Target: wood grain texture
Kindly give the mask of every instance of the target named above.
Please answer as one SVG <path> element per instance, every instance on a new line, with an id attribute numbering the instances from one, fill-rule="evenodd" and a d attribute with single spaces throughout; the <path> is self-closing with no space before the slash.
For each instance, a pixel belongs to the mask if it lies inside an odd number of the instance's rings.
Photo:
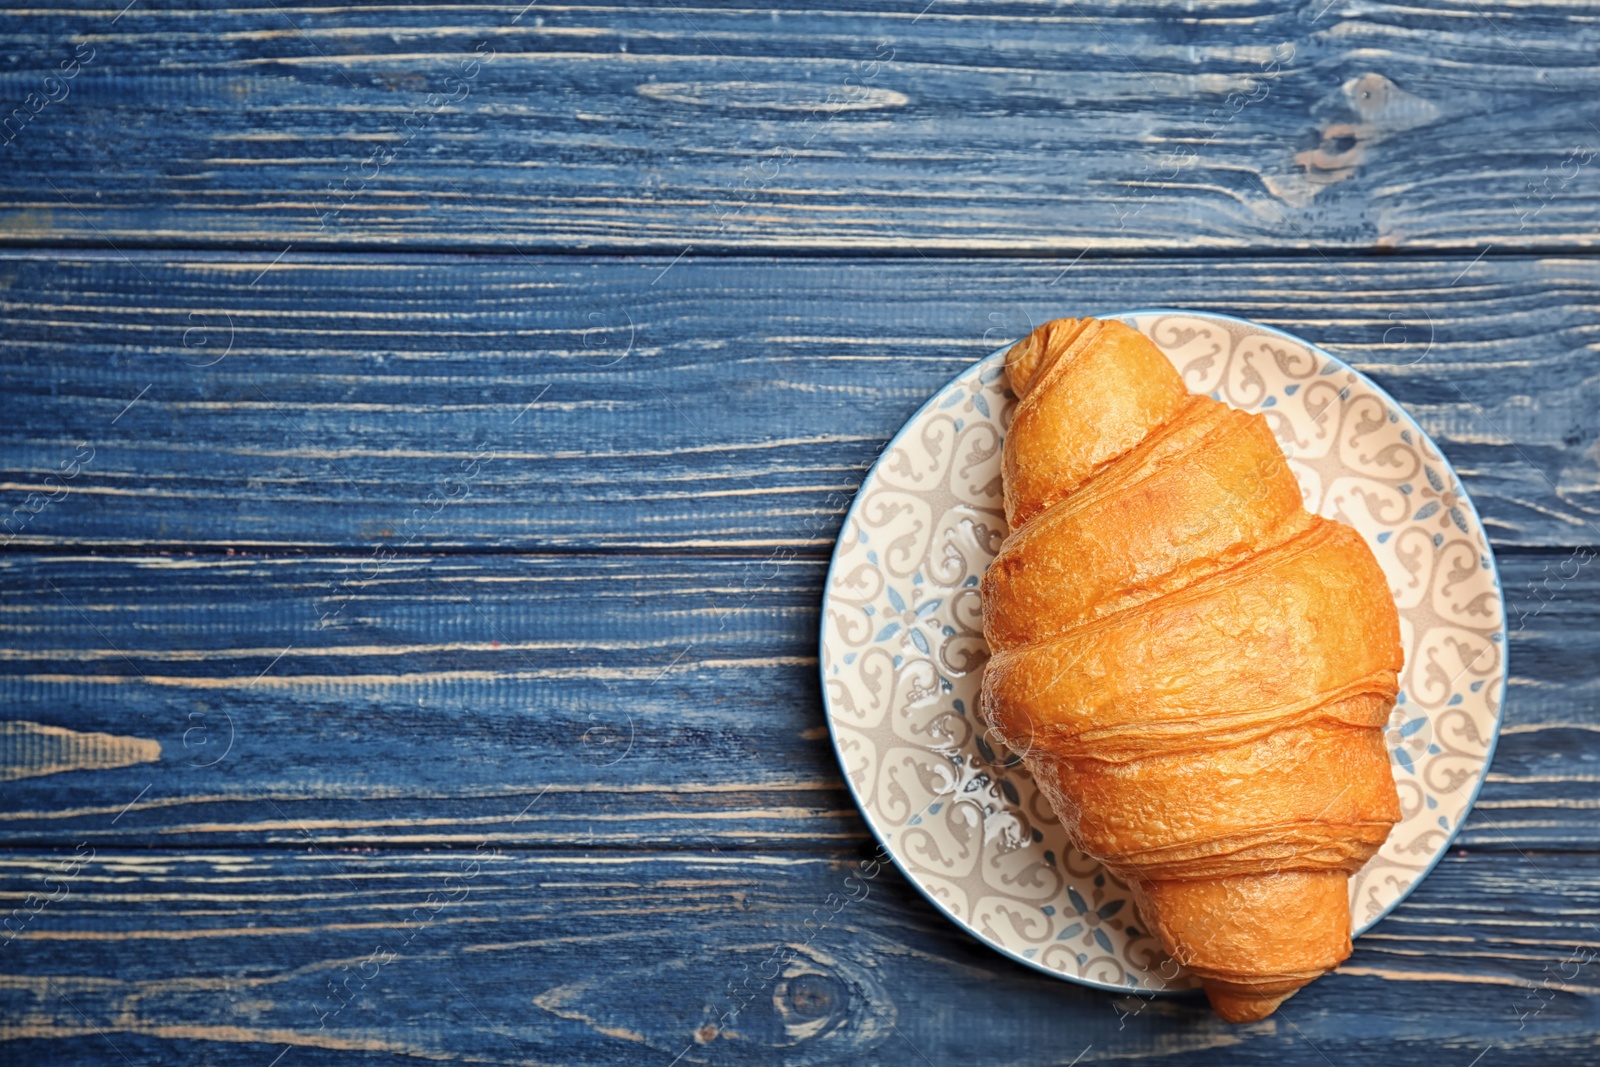
<path id="1" fill-rule="evenodd" d="M 1075 267 L 1029 260 L 794 260 L 262 256 L 113 253 L 0 256 L 0 323 L 9 347 L 0 385 L 25 414 L 0 428 L 0 537 L 15 545 L 180 546 L 309 545 L 398 552 L 451 548 L 826 551 L 858 481 L 891 434 L 941 385 L 973 360 L 1052 316 L 1162 305 L 1230 312 L 1296 331 L 1358 365 L 1408 407 L 1454 463 L 1497 545 L 1600 544 L 1600 381 L 1594 373 L 1600 261 L 1578 258 L 1081 260 Z"/>
<path id="2" fill-rule="evenodd" d="M 266 1064 L 287 1046 L 294 1063 L 459 1061 L 516 1064 L 1045 1064 L 1178 1062 L 1194 1064 L 1463 1063 L 1492 1045 L 1496 1064 L 1585 1062 L 1596 1054 L 1595 964 L 1599 868 L 1594 856 L 1572 859 L 1559 879 L 1516 856 L 1448 858 L 1413 897 L 1363 939 L 1342 969 L 1306 988 L 1273 1019 L 1239 1028 L 1218 1021 L 1197 998 L 1141 999 L 1077 987 L 1011 963 L 957 930 L 888 867 L 877 870 L 864 849 L 801 856 L 776 849 L 759 858 L 700 851 L 572 858 L 483 847 L 431 853 L 119 851 L 105 848 L 15 853 L 0 862 L 0 898 L 9 910 L 39 896 L 2 950 L 0 1046 L 25 1060 L 42 1054 L 83 1063 L 227 1061 Z"/>
<path id="3" fill-rule="evenodd" d="M 1597 247 L 1599 116 L 1593 101 L 1600 27 L 1588 8 L 1551 2 L 1409 6 L 1318 0 L 1283 6 L 1248 0 L 1175 14 L 1141 4 L 869 0 L 812 11 L 754 9 L 730 3 L 542 5 L 317 5 L 268 2 L 184 10 L 67 3 L 0 14 L 0 98 L 11 123 L 0 140 L 0 234 L 9 242 L 369 247 L 683 249 L 1070 250 L 1480 248 Z"/>
<path id="4" fill-rule="evenodd" d="M 157 761 L 33 775 L 8 783 L 0 803 L 0 841 L 49 844 L 417 846 L 489 841 L 554 849 L 703 847 L 747 850 L 832 848 L 868 839 L 827 739 L 814 657 L 824 562 L 689 558 L 454 556 L 400 559 L 369 572 L 359 558 L 0 555 L 0 700 L 8 718 L 159 743 Z M 1600 576 L 1592 554 L 1514 551 L 1501 560 L 1511 623 L 1511 681 L 1502 737 L 1488 782 L 1460 840 L 1489 852 L 1600 848 L 1600 711 Z"/>
<path id="5" fill-rule="evenodd" d="M 99 5 L 74 0 L 0 14 L 0 643 L 0 1055 L 6 1063 L 350 1063 L 1042 1065 L 1105 1063 L 1527 1065 L 1595 1061 L 1600 1030 L 1600 711 L 1600 383 L 1600 232 L 1600 20 L 1592 8 L 1544 1 L 1423 8 L 1320 0 L 1159 8 L 1120 2 L 853 0 L 821 10 L 762 10 L 725 3 Z M 1456 466 L 1498 548 L 1510 610 L 1512 683 L 1491 777 L 1455 848 L 1345 965 L 1259 1025 L 1226 1027 L 1194 1000 L 1117 998 L 1026 971 L 959 932 L 886 866 L 857 901 L 845 882 L 873 853 L 825 735 L 814 655 L 823 566 L 847 501 L 886 440 L 935 389 L 973 360 L 1052 316 L 1154 305 L 1235 313 L 1305 335 L 1362 368 L 1414 413 Z"/>

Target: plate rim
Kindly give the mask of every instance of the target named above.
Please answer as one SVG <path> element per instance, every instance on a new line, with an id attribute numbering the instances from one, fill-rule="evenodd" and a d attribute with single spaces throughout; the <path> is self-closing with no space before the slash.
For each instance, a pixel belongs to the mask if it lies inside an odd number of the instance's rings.
<path id="1" fill-rule="evenodd" d="M 935 389 L 885 444 L 857 486 L 834 543 L 824 580 L 818 629 L 818 672 L 823 710 L 831 744 L 845 784 L 859 812 L 882 852 L 915 890 L 966 935 L 991 950 L 1052 978 L 1085 986 L 1142 997 L 1194 995 L 1197 989 L 1135 989 L 1050 968 L 982 937 L 924 888 L 905 866 L 874 821 L 844 763 L 828 693 L 824 661 L 827 636 L 827 611 L 834 573 L 843 547 L 844 536 L 861 502 L 863 489 L 889 454 L 913 426 L 947 390 L 1011 348 L 1020 337 L 979 358 Z M 1494 727 L 1485 752 L 1482 771 L 1467 798 L 1459 823 L 1450 831 L 1431 860 L 1383 912 L 1350 933 L 1352 941 L 1366 933 L 1402 905 L 1442 861 L 1469 820 L 1492 766 L 1505 717 L 1510 671 L 1510 637 L 1504 590 L 1496 555 L 1487 530 L 1471 496 L 1462 485 L 1461 497 L 1483 538 L 1501 616 L 1500 630 L 1503 662 Z M 1461 481 L 1450 459 L 1403 405 L 1366 374 L 1319 345 L 1280 328 L 1230 314 L 1160 306 L 1151 306 L 1105 313 L 1092 312 L 1086 317 L 1124 321 L 1154 315 L 1184 315 L 1242 324 L 1304 347 L 1358 378 L 1392 408 L 1438 454 L 1450 478 L 1460 487 Z"/>

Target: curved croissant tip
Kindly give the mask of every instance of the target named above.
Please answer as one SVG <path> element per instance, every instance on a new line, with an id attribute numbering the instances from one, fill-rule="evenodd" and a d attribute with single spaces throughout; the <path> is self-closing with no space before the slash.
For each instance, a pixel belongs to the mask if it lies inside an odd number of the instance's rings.
<path id="1" fill-rule="evenodd" d="M 1018 399 L 1025 397 L 1034 372 L 1037 367 L 1037 357 L 1033 354 L 1038 342 L 1038 329 L 1016 342 L 1008 351 L 1005 360 L 1006 375 L 1011 389 Z"/>
<path id="2" fill-rule="evenodd" d="M 1082 332 L 1098 321 L 1090 318 L 1063 318 L 1047 322 L 1036 328 L 1009 349 L 1005 361 L 1007 376 L 1013 393 L 1020 399 L 1024 398 L 1041 374 L 1056 357 L 1061 355 Z"/>
<path id="3" fill-rule="evenodd" d="M 1215 1013 L 1224 1020 L 1231 1023 L 1245 1023 L 1258 1021 L 1272 1014 L 1286 1000 L 1298 991 L 1298 987 L 1287 992 L 1267 995 L 1243 993 L 1204 982 L 1205 992 Z"/>

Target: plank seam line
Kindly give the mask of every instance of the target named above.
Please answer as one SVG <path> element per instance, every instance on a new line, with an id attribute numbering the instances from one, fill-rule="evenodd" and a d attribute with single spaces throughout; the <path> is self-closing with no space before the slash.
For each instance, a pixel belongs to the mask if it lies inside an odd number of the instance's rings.
<path id="1" fill-rule="evenodd" d="M 242 562 L 283 558 L 319 558 L 356 563 L 369 558 L 374 548 L 381 547 L 393 552 L 395 558 L 420 563 L 435 559 L 462 560 L 499 558 L 516 559 L 672 559 L 739 562 L 766 561 L 779 551 L 786 553 L 784 562 L 825 562 L 832 557 L 833 540 L 805 545 L 785 543 L 754 546 L 750 548 L 632 547 L 584 546 L 580 547 L 456 546 L 402 549 L 368 543 L 323 545 L 296 543 L 261 545 L 138 543 L 82 544 L 66 542 L 25 545 L 0 545 L 0 559 L 12 558 L 80 556 L 101 559 L 167 557 L 233 558 Z M 1595 542 L 1541 545 L 1491 544 L 1497 558 L 1532 558 L 1561 556 L 1582 548 L 1600 548 Z"/>
<path id="2" fill-rule="evenodd" d="M 1209 247 L 1155 246 L 1146 251 L 1088 249 L 1087 261 L 1141 262 L 1205 259 L 1242 261 L 1469 260 L 1480 254 L 1483 260 L 1600 258 L 1600 246 L 1562 244 L 1497 246 L 1487 251 L 1475 244 L 1393 248 L 1374 246 L 1335 248 L 1316 246 Z M 672 258 L 683 254 L 684 247 L 674 244 L 609 245 L 580 248 L 534 245 L 352 242 L 343 244 L 298 243 L 286 263 L 348 260 L 352 258 L 410 258 L 458 261 L 509 261 L 533 258 L 589 260 Z M 923 249 L 901 245 L 795 248 L 773 245 L 716 247 L 686 241 L 696 249 L 692 260 L 731 259 L 875 261 L 894 260 L 953 262 L 964 260 L 1037 260 L 1051 263 L 1072 260 L 1086 253 L 1085 244 L 1064 245 L 1059 249 Z M 148 260 L 170 255 L 251 256 L 281 251 L 280 242 L 150 242 L 124 237 L 117 251 L 95 242 L 37 245 L 0 238 L 0 259 L 40 259 L 79 258 Z"/>

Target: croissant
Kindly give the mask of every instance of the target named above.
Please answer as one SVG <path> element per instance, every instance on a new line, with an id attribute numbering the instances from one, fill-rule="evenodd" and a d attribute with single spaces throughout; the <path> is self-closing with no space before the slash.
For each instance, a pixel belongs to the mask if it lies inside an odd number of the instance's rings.
<path id="1" fill-rule="evenodd" d="M 1397 610 L 1384 575 L 1363 537 L 1347 525 L 1312 515 L 1266 420 L 1193 393 L 1154 343 L 1120 322 L 1065 318 L 1042 325 L 1008 352 L 1005 370 L 1019 402 L 1003 448 L 1004 500 L 1011 531 L 981 583 L 984 628 L 991 651 L 981 701 L 991 730 L 1023 759 L 1077 847 L 1127 882 L 1137 909 L 1166 952 L 1199 978 L 1216 1013 L 1233 1023 L 1258 1020 L 1351 953 L 1348 878 L 1380 847 L 1401 815 L 1382 730 L 1392 710 L 1403 662 Z"/>

